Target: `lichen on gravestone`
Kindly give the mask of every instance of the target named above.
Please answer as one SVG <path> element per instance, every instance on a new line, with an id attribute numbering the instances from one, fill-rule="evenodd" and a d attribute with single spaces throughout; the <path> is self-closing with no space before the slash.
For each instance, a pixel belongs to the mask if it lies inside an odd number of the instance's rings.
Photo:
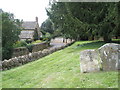
<path id="1" fill-rule="evenodd" d="M 120 69 L 119 66 L 120 62 L 119 53 L 120 47 L 119 49 L 120 45 L 120 44 L 112 43 L 108 43 L 104 45 L 97 50 L 99 51 L 102 62 L 103 62 L 102 65 L 104 71 L 115 70 L 116 70 Z"/>
<path id="2" fill-rule="evenodd" d="M 101 68 L 100 62 L 100 58 L 98 54 L 97 50 L 91 49 L 87 50 L 85 50 L 80 52 L 80 66 L 81 72 L 85 73 L 88 72 L 93 72 L 100 71 L 100 66 Z"/>
<path id="3" fill-rule="evenodd" d="M 92 49 L 94 50 L 85 50 L 81 52 L 80 53 L 80 66 L 81 72 L 94 72 L 102 70 L 107 71 L 116 70 L 120 69 L 120 55 L 119 57 L 120 53 L 120 44 L 110 43 L 108 43 L 102 46 L 98 49 L 96 50 Z"/>

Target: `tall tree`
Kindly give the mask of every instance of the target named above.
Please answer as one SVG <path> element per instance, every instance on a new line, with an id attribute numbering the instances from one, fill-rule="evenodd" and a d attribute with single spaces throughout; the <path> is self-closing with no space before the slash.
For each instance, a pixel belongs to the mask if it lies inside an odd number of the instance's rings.
<path id="1" fill-rule="evenodd" d="M 20 26 L 19 28 L 20 21 L 17 19 L 18 20 L 14 19 L 14 15 L 10 13 L 4 12 L 2 14 L 2 59 L 5 60 L 3 59 L 7 59 L 11 58 L 13 46 L 14 43 L 19 39 L 18 36 L 20 32 Z"/>
<path id="2" fill-rule="evenodd" d="M 71 3 L 61 2 L 56 2 L 51 5 L 51 6 L 52 7 L 47 10 L 48 15 L 55 25 L 55 27 L 60 29 L 64 36 L 74 38 L 75 40 L 82 39 L 93 39 L 93 37 L 99 37 L 101 36 L 105 39 L 103 40 L 107 42 L 111 41 L 111 38 L 116 34 L 113 34 L 119 31 L 116 31 L 116 25 L 118 28 L 117 21 L 119 23 L 117 19 L 118 17 L 117 4 L 119 8 L 119 5 L 116 3 L 103 3 L 99 2 L 93 3 L 94 2 L 89 3 L 81 2 L 77 3 L 69 2 Z"/>
<path id="3" fill-rule="evenodd" d="M 46 32 L 50 32 L 48 33 L 53 34 L 54 30 L 54 28 L 53 24 L 49 18 L 47 19 L 42 23 L 41 28 L 43 30 Z"/>

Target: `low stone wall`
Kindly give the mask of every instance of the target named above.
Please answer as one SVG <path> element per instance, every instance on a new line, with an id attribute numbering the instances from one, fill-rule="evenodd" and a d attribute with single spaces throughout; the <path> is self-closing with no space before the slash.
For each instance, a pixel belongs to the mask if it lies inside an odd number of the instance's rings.
<path id="1" fill-rule="evenodd" d="M 52 48 L 48 49 L 45 49 L 41 51 L 29 53 L 29 54 L 17 57 L 12 58 L 8 60 L 5 60 L 1 62 L 2 64 L 2 70 L 8 70 L 12 68 L 20 66 L 25 64 L 39 59 L 52 53 L 59 50 L 63 49 L 68 46 L 69 46 L 75 42 L 70 42 L 72 43 L 69 43 L 63 46 L 59 47 Z"/>
<path id="2" fill-rule="evenodd" d="M 18 47 L 20 48 L 15 48 L 13 51 L 13 53 L 12 58 L 20 56 L 29 54 L 30 53 L 28 49 L 25 47 Z M 36 52 L 44 49 L 48 47 L 49 45 L 49 43 L 47 42 L 41 42 L 43 43 L 33 44 L 32 52 Z"/>
<path id="3" fill-rule="evenodd" d="M 41 42 L 43 43 L 34 44 L 33 47 L 32 52 L 36 52 L 44 49 L 48 47 L 49 45 L 49 43 L 47 42 Z"/>
<path id="4" fill-rule="evenodd" d="M 90 50 L 85 50 L 81 52 L 80 53 L 80 66 L 81 72 L 85 73 L 86 72 L 94 72 L 102 70 L 105 71 L 116 70 L 120 69 L 120 44 L 111 43 L 107 43 L 109 44 L 106 44 L 100 47 L 99 49 L 95 50 L 94 49 Z"/>
<path id="5" fill-rule="evenodd" d="M 18 47 L 20 48 L 16 48 L 13 50 L 13 54 L 12 57 L 16 57 L 29 54 L 29 50 L 25 47 Z"/>

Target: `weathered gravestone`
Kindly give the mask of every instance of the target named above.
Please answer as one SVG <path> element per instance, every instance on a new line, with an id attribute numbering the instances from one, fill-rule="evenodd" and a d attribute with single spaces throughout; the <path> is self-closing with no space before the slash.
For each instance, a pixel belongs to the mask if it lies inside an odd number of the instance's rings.
<path id="1" fill-rule="evenodd" d="M 81 72 L 85 73 L 88 72 L 93 72 L 101 70 L 100 69 L 100 64 L 99 60 L 100 62 L 100 57 L 97 56 L 99 56 L 97 51 L 93 49 L 89 50 L 91 49 L 87 50 L 85 50 L 80 53 L 80 66 Z"/>
<path id="2" fill-rule="evenodd" d="M 102 65 L 104 71 L 115 70 L 116 70 L 120 69 L 120 44 L 110 43 L 108 43 L 104 45 L 98 49 L 100 56 L 100 57 L 102 61 L 101 65 Z"/>
<path id="3" fill-rule="evenodd" d="M 102 46 L 97 50 L 85 50 L 80 53 L 80 66 L 81 72 L 92 72 L 99 71 L 101 69 L 105 71 L 113 70 L 117 70 L 120 69 L 120 44 L 110 43 L 108 43 Z"/>

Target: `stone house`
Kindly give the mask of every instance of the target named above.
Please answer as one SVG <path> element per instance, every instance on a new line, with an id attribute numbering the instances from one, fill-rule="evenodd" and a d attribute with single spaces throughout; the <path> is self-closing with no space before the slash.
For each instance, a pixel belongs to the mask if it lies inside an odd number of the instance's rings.
<path id="1" fill-rule="evenodd" d="M 24 21 L 22 24 L 22 30 L 19 36 L 20 40 L 34 40 L 35 39 L 34 35 L 37 34 L 37 36 L 38 40 L 41 36 L 42 38 L 42 32 L 41 34 L 38 21 L 38 17 L 36 17 L 36 21 Z"/>

